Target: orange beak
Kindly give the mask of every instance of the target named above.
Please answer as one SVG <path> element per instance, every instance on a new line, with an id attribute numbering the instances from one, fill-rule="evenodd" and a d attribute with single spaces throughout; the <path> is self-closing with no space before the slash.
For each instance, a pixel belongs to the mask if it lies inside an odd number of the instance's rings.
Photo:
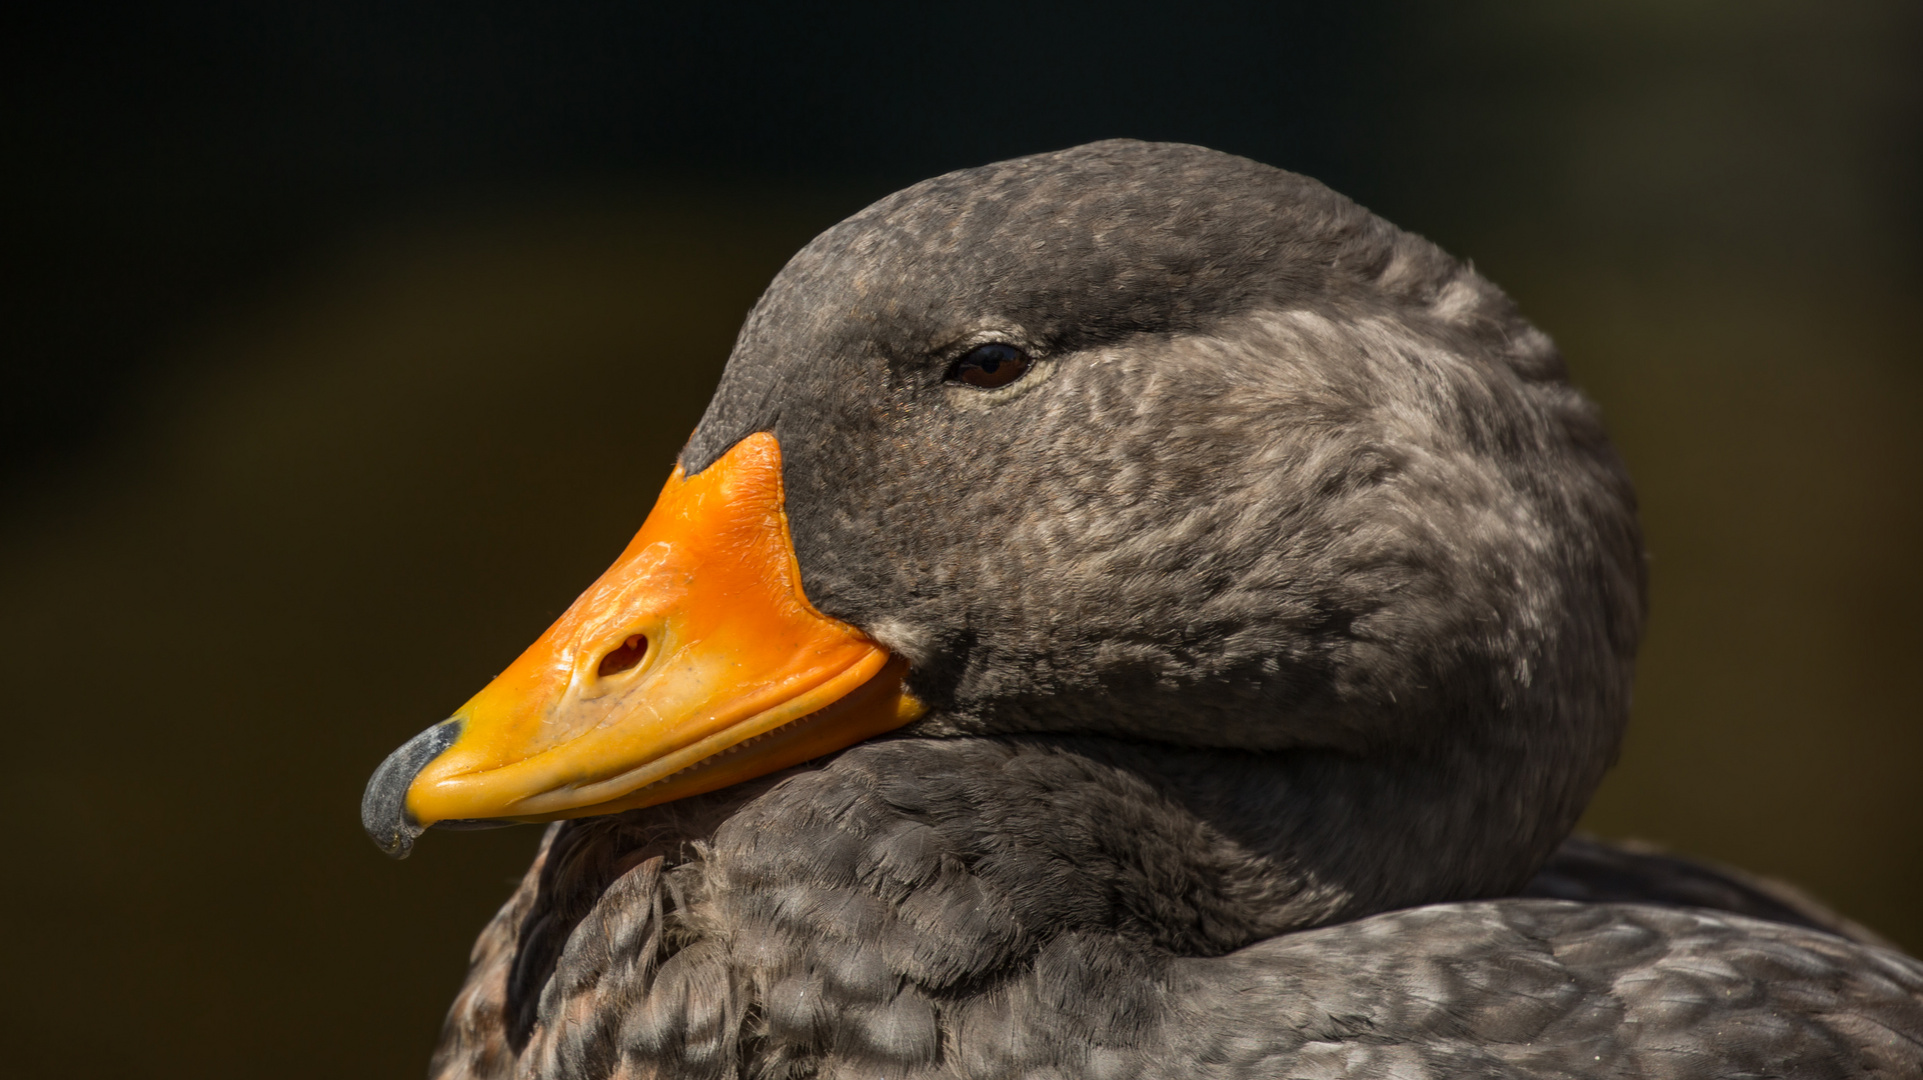
<path id="1" fill-rule="evenodd" d="M 804 596 L 785 514 L 779 447 L 771 433 L 752 434 L 693 479 L 676 467 L 651 514 L 622 555 L 531 647 L 448 720 L 429 729 L 392 754 L 371 780 L 363 804 L 364 826 L 385 851 L 403 857 L 420 831 L 432 824 L 555 820 L 644 807 L 724 787 L 826 754 L 908 723 L 925 710 L 902 686 L 907 665 L 855 629 L 817 612 Z"/>

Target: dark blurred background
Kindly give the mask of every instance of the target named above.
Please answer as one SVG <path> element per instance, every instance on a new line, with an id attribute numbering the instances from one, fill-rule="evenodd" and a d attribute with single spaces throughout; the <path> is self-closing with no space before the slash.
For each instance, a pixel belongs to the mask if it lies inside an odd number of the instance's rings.
<path id="1" fill-rule="evenodd" d="M 1598 398 L 1640 484 L 1654 563 L 1653 610 L 1632 736 L 1587 825 L 1793 879 L 1914 950 L 1923 949 L 1923 619 L 1923 361 L 1916 296 L 1923 281 L 1923 9 L 1909 0 L 1682 0 L 1571 5 L 1392 2 L 1036 6 L 474 3 L 12 8 L 4 37 L 4 316 L 0 362 L 0 675 L 8 691 L 4 1002 L 10 1072 L 51 1076 L 418 1076 L 474 935 L 526 864 L 535 830 L 430 836 L 405 865 L 381 859 L 356 824 L 360 786 L 384 753 L 476 691 L 604 567 L 640 522 L 713 384 L 741 316 L 786 256 L 815 232 L 897 186 L 949 169 L 1115 135 L 1198 142 L 1311 174 L 1478 263 L 1563 344 L 1578 380 Z"/>

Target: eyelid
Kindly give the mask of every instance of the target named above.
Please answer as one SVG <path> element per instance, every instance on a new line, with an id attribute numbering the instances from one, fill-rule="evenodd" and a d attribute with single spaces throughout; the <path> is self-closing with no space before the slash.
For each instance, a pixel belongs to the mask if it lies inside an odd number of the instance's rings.
<path id="1" fill-rule="evenodd" d="M 1017 349 L 1033 357 L 1036 353 L 1035 343 L 1026 340 L 1026 335 L 1011 327 L 990 327 L 981 328 L 951 340 L 950 344 L 932 349 L 930 355 L 944 358 L 951 365 L 984 345 L 1006 345 Z"/>

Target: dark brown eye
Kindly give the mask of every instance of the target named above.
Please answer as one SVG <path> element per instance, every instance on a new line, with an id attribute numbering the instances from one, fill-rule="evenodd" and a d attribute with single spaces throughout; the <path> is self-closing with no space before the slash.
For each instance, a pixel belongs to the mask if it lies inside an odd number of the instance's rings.
<path id="1" fill-rule="evenodd" d="M 981 388 L 997 388 L 1007 385 L 1024 375 L 1031 365 L 1031 360 L 1022 350 L 1012 345 L 997 342 L 980 345 L 965 354 L 950 370 L 947 380 Z"/>

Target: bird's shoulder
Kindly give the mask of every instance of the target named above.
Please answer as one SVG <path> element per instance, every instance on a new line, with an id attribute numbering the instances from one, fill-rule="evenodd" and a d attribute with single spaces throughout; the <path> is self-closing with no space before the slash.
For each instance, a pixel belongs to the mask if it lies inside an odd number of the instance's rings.
<path id="1" fill-rule="evenodd" d="M 1895 952 L 1798 926 L 1699 908 L 1515 898 L 1417 908 L 1271 939 L 1222 959 L 1174 962 L 1167 1039 L 1156 1048 L 1164 1061 L 1220 1060 L 1224 1075 L 1257 1075 L 1284 1062 L 1305 1075 L 1516 1076 L 1615 1075 L 1678 1077 L 1706 1075 L 1907 1076 L 1923 1072 L 1923 964 Z"/>

